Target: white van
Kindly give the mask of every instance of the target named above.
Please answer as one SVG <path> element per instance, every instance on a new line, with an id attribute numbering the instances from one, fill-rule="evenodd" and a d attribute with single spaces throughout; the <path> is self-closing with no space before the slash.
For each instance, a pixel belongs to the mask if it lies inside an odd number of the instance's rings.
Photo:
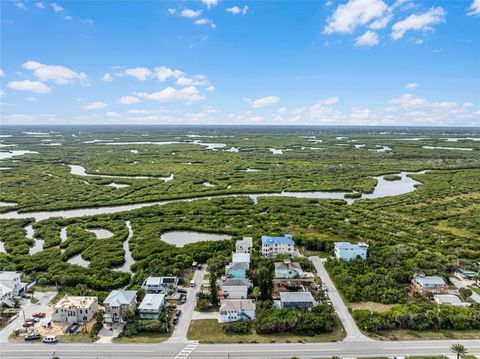
<path id="1" fill-rule="evenodd" d="M 192 288 L 196 286 L 194 285 L 196 285 L 194 280 L 191 280 L 190 283 L 190 287 L 192 287 Z"/>
<path id="2" fill-rule="evenodd" d="M 57 336 L 55 335 L 50 335 L 52 336 L 47 336 L 43 339 L 43 343 L 57 343 L 58 341 Z"/>

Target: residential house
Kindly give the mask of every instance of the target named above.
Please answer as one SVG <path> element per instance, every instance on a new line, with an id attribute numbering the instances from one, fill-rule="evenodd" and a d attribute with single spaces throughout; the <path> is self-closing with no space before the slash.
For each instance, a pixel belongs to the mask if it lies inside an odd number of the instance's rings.
<path id="1" fill-rule="evenodd" d="M 103 304 L 105 307 L 104 321 L 107 323 L 124 323 L 123 318 L 125 313 L 129 311 L 134 312 L 136 308 L 137 302 L 136 295 L 136 291 L 128 290 L 113 290 L 104 301 Z"/>
<path id="2" fill-rule="evenodd" d="M 443 305 L 462 306 L 468 306 L 471 304 L 469 303 L 463 302 L 460 298 L 455 295 L 449 294 L 436 294 L 438 295 L 434 295 L 434 301 L 439 304 Z"/>
<path id="3" fill-rule="evenodd" d="M 10 307 L 14 307 L 15 305 L 14 297 L 13 293 L 13 289 L 7 286 L 2 283 L 0 283 L 0 304 L 6 306 Z"/>
<path id="4" fill-rule="evenodd" d="M 304 310 L 308 310 L 317 304 L 316 303 L 311 293 L 309 292 L 280 292 L 280 302 L 282 308 L 296 308 Z"/>
<path id="5" fill-rule="evenodd" d="M 150 276 L 146 278 L 142 286 L 143 289 L 147 291 L 147 293 L 158 293 L 169 294 L 175 292 L 178 284 L 178 277 L 156 277 Z"/>
<path id="6" fill-rule="evenodd" d="M 477 278 L 478 273 L 474 271 L 461 269 L 457 269 L 454 274 L 457 277 L 463 280 L 475 280 L 476 276 Z"/>
<path id="7" fill-rule="evenodd" d="M 165 304 L 165 294 L 157 294 L 147 293 L 144 298 L 140 304 L 138 308 L 140 319 L 157 319 L 159 316 Z"/>
<path id="8" fill-rule="evenodd" d="M 247 269 L 249 269 L 251 259 L 251 255 L 248 253 L 232 253 L 232 263 L 243 263 L 247 265 Z"/>
<path id="9" fill-rule="evenodd" d="M 14 296 L 21 296 L 27 289 L 27 284 L 21 282 L 19 273 L 11 271 L 0 271 L 0 282 L 3 286 L 11 289 L 13 297 Z"/>
<path id="10" fill-rule="evenodd" d="M 251 253 L 253 246 L 253 241 L 252 237 L 243 237 L 243 239 L 241 240 L 236 241 L 236 252 L 239 253 Z"/>
<path id="11" fill-rule="evenodd" d="M 262 247 L 261 252 L 263 256 L 268 257 L 275 256 L 279 254 L 283 254 L 292 255 L 294 254 L 294 247 L 295 243 L 292 238 L 291 234 L 286 234 L 283 236 L 274 237 L 268 236 L 262 236 Z"/>
<path id="12" fill-rule="evenodd" d="M 93 296 L 64 296 L 55 304 L 52 319 L 54 321 L 72 323 L 82 323 L 89 322 L 94 316 L 98 309 L 98 298 Z"/>
<path id="13" fill-rule="evenodd" d="M 425 276 L 417 275 L 412 281 L 412 289 L 416 291 L 424 293 L 429 292 L 435 294 L 446 294 L 448 290 L 448 287 L 443 278 L 436 276 Z"/>
<path id="14" fill-rule="evenodd" d="M 366 259 L 367 255 L 368 246 L 366 243 L 360 242 L 356 244 L 353 244 L 349 242 L 335 242 L 334 247 L 335 257 L 339 260 L 345 260 L 349 261 L 357 258 Z"/>
<path id="15" fill-rule="evenodd" d="M 288 260 L 283 261 L 285 262 L 278 262 L 274 263 L 275 269 L 275 278 L 282 279 L 290 279 L 302 277 L 303 273 L 302 267 L 301 267 L 299 263 L 293 262 L 293 263 Z"/>
<path id="16" fill-rule="evenodd" d="M 241 320 L 253 320 L 255 317 L 255 301 L 250 299 L 221 299 L 220 306 L 218 322 L 222 323 L 226 323 Z"/>
<path id="17" fill-rule="evenodd" d="M 234 299 L 246 299 L 248 295 L 248 289 L 252 286 L 251 282 L 247 279 L 227 279 L 223 281 L 220 287 L 223 298 Z"/>
<path id="18" fill-rule="evenodd" d="M 248 264 L 246 263 L 229 263 L 226 267 L 225 272 L 228 278 L 233 278 L 237 279 L 242 278 L 246 278 L 246 272 L 248 268 Z"/>

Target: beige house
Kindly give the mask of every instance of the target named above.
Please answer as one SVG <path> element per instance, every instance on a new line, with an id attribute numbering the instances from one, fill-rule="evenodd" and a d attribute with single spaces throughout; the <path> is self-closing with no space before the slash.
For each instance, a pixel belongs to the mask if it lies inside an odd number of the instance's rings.
<path id="1" fill-rule="evenodd" d="M 103 303 L 105 307 L 104 321 L 107 323 L 123 323 L 123 315 L 128 311 L 135 311 L 137 302 L 136 297 L 136 291 L 128 290 L 113 290 L 108 296 Z"/>
<path id="2" fill-rule="evenodd" d="M 78 323 L 82 323 L 89 322 L 94 316 L 98 309 L 98 298 L 91 296 L 65 296 L 57 302 L 54 307 L 54 311 L 52 315 L 52 320 L 57 322 Z"/>

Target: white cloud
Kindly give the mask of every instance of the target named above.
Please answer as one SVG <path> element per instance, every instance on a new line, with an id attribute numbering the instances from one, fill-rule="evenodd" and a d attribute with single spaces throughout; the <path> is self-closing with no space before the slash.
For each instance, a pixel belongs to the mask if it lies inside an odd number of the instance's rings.
<path id="1" fill-rule="evenodd" d="M 169 78 L 171 77 L 176 78 L 177 78 L 185 74 L 182 71 L 178 70 L 173 70 L 164 66 L 160 66 L 162 67 L 156 67 L 154 70 L 154 75 L 159 81 L 163 82 Z"/>
<path id="2" fill-rule="evenodd" d="M 5 71 L 4 73 L 3 69 L 0 69 L 0 77 L 4 77 L 5 75 Z"/>
<path id="3" fill-rule="evenodd" d="M 194 86 L 190 86 L 178 90 L 172 87 L 168 87 L 163 90 L 151 93 L 141 92 L 134 93 L 135 95 L 141 98 L 162 102 L 185 101 L 183 102 L 190 103 L 205 99 L 199 94 L 198 89 Z"/>
<path id="4" fill-rule="evenodd" d="M 368 30 L 362 35 L 356 38 L 356 42 L 355 43 L 356 46 L 368 46 L 370 47 L 379 44 L 379 39 L 377 34 L 373 31 Z"/>
<path id="5" fill-rule="evenodd" d="M 331 16 L 327 20 L 327 25 L 325 28 L 325 32 L 329 34 L 337 32 L 346 33 L 352 33 L 358 26 L 367 24 L 369 22 L 382 16 L 388 7 L 382 0 L 350 0 L 345 4 L 339 5 Z"/>
<path id="6" fill-rule="evenodd" d="M 433 29 L 432 25 L 443 23 L 445 22 L 445 18 L 446 12 L 442 7 L 432 7 L 427 11 L 423 13 L 419 14 L 413 14 L 407 17 L 407 18 L 396 23 L 392 27 L 392 31 L 391 35 L 392 39 L 397 40 L 401 39 L 407 31 L 432 31 Z"/>
<path id="7" fill-rule="evenodd" d="M 319 104 L 323 106 L 330 106 L 339 102 L 339 97 L 329 97 L 324 99 L 323 99 L 317 102 L 317 104 Z"/>
<path id="8" fill-rule="evenodd" d="M 63 12 L 64 10 L 64 8 L 58 4 L 56 3 L 51 3 L 51 6 L 55 12 Z"/>
<path id="9" fill-rule="evenodd" d="M 197 17 L 201 15 L 202 11 L 200 10 L 185 9 L 180 12 L 180 16 L 184 17 L 191 18 Z"/>
<path id="10" fill-rule="evenodd" d="M 66 16 L 63 17 L 63 18 L 68 21 L 74 20 L 73 19 L 73 17 L 68 15 Z"/>
<path id="11" fill-rule="evenodd" d="M 14 114 L 6 116 L 6 119 L 10 121 L 27 121 L 35 119 L 35 117 L 30 115 L 24 114 Z"/>
<path id="12" fill-rule="evenodd" d="M 278 109 L 277 112 L 281 114 L 286 113 L 287 113 L 288 109 L 286 107 L 282 107 Z"/>
<path id="13" fill-rule="evenodd" d="M 426 100 L 421 98 L 417 98 L 410 94 L 406 94 L 398 98 L 395 98 L 389 101 L 389 104 L 402 107 L 414 107 L 424 105 L 428 102 Z"/>
<path id="14" fill-rule="evenodd" d="M 136 104 L 140 102 L 140 99 L 134 96 L 122 96 L 118 101 L 118 103 L 127 105 Z"/>
<path id="15" fill-rule="evenodd" d="M 218 4 L 218 0 L 202 0 L 203 4 L 207 6 L 207 8 L 209 8 L 217 5 Z"/>
<path id="16" fill-rule="evenodd" d="M 417 83 L 408 83 L 405 87 L 408 89 L 415 89 L 420 85 Z"/>
<path id="17" fill-rule="evenodd" d="M 172 15 L 176 13 L 178 11 L 174 8 L 170 8 L 167 10 L 171 15 L 172 13 Z"/>
<path id="18" fill-rule="evenodd" d="M 473 0 L 473 1 L 470 7 L 468 13 L 467 11 L 467 15 L 471 16 L 480 15 L 480 0 Z"/>
<path id="19" fill-rule="evenodd" d="M 215 89 L 215 87 L 213 86 L 208 86 L 205 90 L 209 92 L 213 92 Z"/>
<path id="20" fill-rule="evenodd" d="M 111 74 L 109 73 L 105 73 L 102 78 L 103 81 L 108 82 L 112 82 L 113 80 L 113 78 Z"/>
<path id="21" fill-rule="evenodd" d="M 197 25 L 208 25 L 213 29 L 217 28 L 216 27 L 216 24 L 212 22 L 212 20 L 204 18 L 199 18 L 201 19 L 197 19 L 194 23 Z"/>
<path id="22" fill-rule="evenodd" d="M 15 5 L 18 8 L 25 10 L 27 10 L 27 8 L 25 4 L 26 3 L 20 2 L 16 2 Z"/>
<path id="23" fill-rule="evenodd" d="M 387 25 L 391 20 L 393 16 L 390 14 L 387 15 L 372 22 L 369 26 L 369 28 L 375 30 L 379 30 L 385 28 Z"/>
<path id="24" fill-rule="evenodd" d="M 276 96 L 268 96 L 256 99 L 253 100 L 248 98 L 244 98 L 243 100 L 249 103 L 252 107 L 257 108 L 261 107 L 270 106 L 280 102 L 280 98 Z"/>
<path id="25" fill-rule="evenodd" d="M 138 67 L 134 68 L 130 68 L 125 70 L 125 75 L 133 77 L 140 81 L 144 81 L 149 77 L 151 76 L 152 72 L 148 68 L 142 67 Z"/>
<path id="26" fill-rule="evenodd" d="M 14 81 L 7 83 L 7 87 L 15 90 L 24 91 L 28 91 L 43 94 L 49 93 L 51 90 L 51 88 L 45 84 L 41 82 L 37 81 L 24 80 L 22 81 Z"/>
<path id="27" fill-rule="evenodd" d="M 35 6 L 38 8 L 43 9 L 45 9 L 45 7 L 44 3 L 39 1 L 40 2 L 35 2 Z"/>
<path id="28" fill-rule="evenodd" d="M 237 6 L 232 6 L 234 7 L 227 8 L 226 11 L 231 14 L 236 15 L 240 14 L 245 15 L 246 15 L 249 10 L 249 7 L 247 6 L 243 6 L 245 7 L 241 8 Z"/>
<path id="29" fill-rule="evenodd" d="M 28 61 L 21 66 L 26 69 L 32 71 L 34 75 L 38 80 L 43 81 L 52 81 L 58 84 L 71 84 L 77 81 L 86 84 L 88 81 L 88 76 L 83 72 L 76 72 L 66 67 L 57 65 L 50 65 L 42 64 L 38 62 L 34 61 Z"/>
<path id="30" fill-rule="evenodd" d="M 99 101 L 95 101 L 90 103 L 85 106 L 84 105 L 84 109 L 91 110 L 95 110 L 102 109 L 108 106 L 106 103 Z"/>

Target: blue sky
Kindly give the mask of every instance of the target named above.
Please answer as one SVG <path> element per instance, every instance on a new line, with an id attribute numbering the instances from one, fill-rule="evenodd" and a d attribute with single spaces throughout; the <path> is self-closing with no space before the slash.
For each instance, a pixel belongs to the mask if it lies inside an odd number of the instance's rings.
<path id="1" fill-rule="evenodd" d="M 1 123 L 6 124 L 194 124 L 365 125 L 480 125 L 480 0 L 432 1 L 407 0 L 275 1 L 230 1 L 214 0 L 169 2 L 149 1 L 9 1 L 1 0 Z"/>

